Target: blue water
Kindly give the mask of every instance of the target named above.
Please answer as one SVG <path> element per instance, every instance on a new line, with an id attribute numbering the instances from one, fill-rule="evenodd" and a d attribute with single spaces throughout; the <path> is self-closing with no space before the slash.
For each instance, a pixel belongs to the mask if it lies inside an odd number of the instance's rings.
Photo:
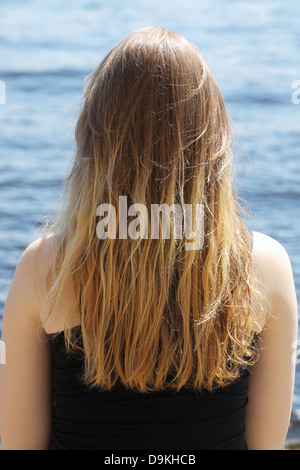
<path id="1" fill-rule="evenodd" d="M 236 151 L 238 186 L 241 193 L 247 198 L 253 214 L 250 226 L 275 238 L 285 246 L 292 261 L 298 298 L 300 299 L 300 253 L 298 248 L 300 233 L 300 105 L 292 104 L 292 83 L 300 78 L 299 0 L 214 0 L 174 0 L 170 1 L 146 0 L 77 0 L 21 1 L 1 0 L 0 13 L 0 78 L 6 85 L 6 104 L 0 104 L 0 305 L 1 315 L 16 263 L 25 247 L 34 237 L 34 232 L 45 216 L 55 210 L 68 164 L 74 148 L 73 132 L 85 77 L 92 72 L 108 50 L 132 31 L 152 24 L 165 26 L 177 30 L 197 45 L 206 58 L 223 93 L 237 138 Z M 300 365 L 298 365 L 293 409 L 300 409 Z"/>

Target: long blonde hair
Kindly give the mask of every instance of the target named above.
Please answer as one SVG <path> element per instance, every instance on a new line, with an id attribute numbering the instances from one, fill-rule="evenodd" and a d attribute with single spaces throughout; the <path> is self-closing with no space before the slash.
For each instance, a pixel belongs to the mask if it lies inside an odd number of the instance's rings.
<path id="1" fill-rule="evenodd" d="M 74 308 L 64 320 L 66 344 L 70 350 L 78 346 L 71 328 L 73 312 L 80 307 L 82 337 L 85 362 L 84 380 L 87 384 L 109 390 L 119 381 L 127 387 L 146 392 L 170 388 L 178 390 L 184 386 L 208 390 L 228 384 L 239 376 L 241 370 L 251 358 L 254 329 L 251 301 L 252 269 L 250 233 L 242 220 L 240 207 L 232 176 L 231 130 L 222 96 L 206 62 L 197 48 L 178 33 L 159 27 L 148 27 L 131 34 L 111 50 L 91 76 L 84 92 L 84 100 L 75 131 L 77 149 L 66 183 L 66 203 L 50 225 L 50 231 L 55 234 L 53 261 L 49 279 L 49 291 L 44 307 L 49 316 L 62 296 L 68 281 L 72 280 L 76 296 Z M 120 195 L 127 195 L 128 204 L 140 203 L 149 208 L 151 204 L 201 204 L 204 209 L 203 228 L 203 247 L 198 250 L 186 250 L 186 239 L 175 239 L 172 229 L 170 239 L 132 238 L 99 239 L 96 234 L 97 208 L 101 203 L 111 203 L 118 213 Z"/>

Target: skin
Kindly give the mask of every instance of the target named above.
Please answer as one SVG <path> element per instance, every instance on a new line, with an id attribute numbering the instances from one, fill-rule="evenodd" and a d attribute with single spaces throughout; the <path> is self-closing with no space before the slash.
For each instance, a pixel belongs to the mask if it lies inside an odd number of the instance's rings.
<path id="1" fill-rule="evenodd" d="M 60 307 L 45 324 L 45 332 L 38 334 L 41 306 L 46 294 L 45 280 L 51 259 L 51 249 L 52 239 L 49 238 L 41 244 L 39 253 L 37 249 L 39 242 L 32 243 L 21 256 L 11 285 L 4 311 L 2 338 L 6 346 L 6 365 L 1 365 L 0 388 L 0 431 L 3 450 L 42 450 L 48 448 L 51 434 L 51 370 L 50 353 L 44 333 L 52 333 L 63 329 L 63 318 L 72 300 L 72 288 L 66 289 L 65 297 Z M 291 264 L 287 253 L 281 244 L 272 238 L 254 231 L 254 241 L 253 252 L 255 268 L 259 280 L 264 286 L 263 290 L 266 300 L 263 304 L 257 302 L 257 329 L 260 333 L 262 348 L 258 362 L 251 369 L 249 388 L 249 399 L 246 415 L 246 439 L 249 450 L 279 450 L 283 447 L 289 423 L 293 396 L 295 365 L 293 358 L 297 336 L 298 316 L 296 295 Z M 74 326 L 79 323 L 79 312 L 74 318 Z"/>
<path id="2" fill-rule="evenodd" d="M 292 406 L 295 372 L 295 359 L 298 329 L 298 315 L 296 294 L 291 264 L 287 252 L 280 243 L 265 235 L 255 232 L 253 251 L 258 278 L 265 286 L 264 293 L 268 302 L 264 306 L 264 325 L 260 333 L 262 350 L 258 361 L 252 368 L 250 375 L 245 437 L 249 450 L 281 450 L 284 444 L 289 425 Z"/>

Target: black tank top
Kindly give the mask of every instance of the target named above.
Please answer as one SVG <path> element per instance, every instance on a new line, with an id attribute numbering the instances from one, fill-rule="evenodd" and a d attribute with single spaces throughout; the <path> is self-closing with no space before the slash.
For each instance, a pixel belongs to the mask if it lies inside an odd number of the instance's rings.
<path id="1" fill-rule="evenodd" d="M 48 335 L 52 359 L 52 379 L 53 413 L 51 441 L 49 450 L 159 450 L 164 449 L 181 450 L 248 450 L 245 438 L 245 414 L 247 402 L 249 370 L 243 370 L 239 379 L 224 388 L 220 388 L 212 392 L 206 391 L 196 392 L 183 388 L 179 392 L 161 391 L 148 394 L 126 389 L 120 383 L 111 391 L 101 391 L 95 388 L 89 389 L 80 378 L 84 363 L 83 358 L 75 354 L 68 355 L 66 351 L 63 332 L 53 335 Z M 79 325 L 74 332 L 80 337 L 81 330 Z"/>

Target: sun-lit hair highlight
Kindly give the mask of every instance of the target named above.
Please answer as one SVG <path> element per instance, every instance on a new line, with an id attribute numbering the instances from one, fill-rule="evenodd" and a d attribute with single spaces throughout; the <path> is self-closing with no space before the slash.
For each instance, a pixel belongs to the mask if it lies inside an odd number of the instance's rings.
<path id="1" fill-rule="evenodd" d="M 49 293 L 43 310 L 49 315 L 59 303 L 68 282 L 72 281 L 76 298 L 73 311 L 64 319 L 66 343 L 70 351 L 76 347 L 72 326 L 73 313 L 80 308 L 85 367 L 84 378 L 87 384 L 109 390 L 119 381 L 127 387 L 147 392 L 169 388 L 178 390 L 184 386 L 196 389 L 211 389 L 227 385 L 239 376 L 241 369 L 250 363 L 253 352 L 254 329 L 251 296 L 253 285 L 250 235 L 241 217 L 241 209 L 232 176 L 231 131 L 222 95 L 202 55 L 194 45 L 177 33 L 158 27 L 148 27 L 131 34 L 111 50 L 90 77 L 84 92 L 84 99 L 75 134 L 77 147 L 72 166 L 66 181 L 66 203 L 50 225 L 50 231 L 55 234 L 52 269 L 49 275 Z M 204 204 L 204 244 L 200 250 L 185 250 L 185 239 L 176 240 L 171 234 L 170 239 L 99 239 L 96 235 L 96 210 L 100 203 L 111 203 L 118 211 L 119 195 L 128 196 L 128 205 L 139 203 L 150 209 L 150 204 Z"/>

